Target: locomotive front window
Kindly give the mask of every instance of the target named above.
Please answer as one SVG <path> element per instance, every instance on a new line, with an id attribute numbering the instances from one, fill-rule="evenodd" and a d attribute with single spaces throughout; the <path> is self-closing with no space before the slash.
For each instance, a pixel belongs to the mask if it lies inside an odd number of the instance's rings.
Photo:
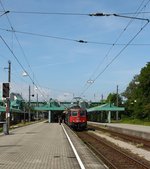
<path id="1" fill-rule="evenodd" d="M 76 112 L 72 112 L 71 115 L 73 116 L 77 116 L 78 113 Z"/>
<path id="2" fill-rule="evenodd" d="M 80 116 L 86 116 L 86 112 L 85 111 L 81 111 L 80 114 Z"/>

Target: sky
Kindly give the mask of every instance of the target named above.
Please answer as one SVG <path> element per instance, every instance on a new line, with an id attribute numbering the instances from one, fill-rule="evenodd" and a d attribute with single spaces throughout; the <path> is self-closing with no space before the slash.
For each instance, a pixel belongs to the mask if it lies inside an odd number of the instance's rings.
<path id="1" fill-rule="evenodd" d="M 29 96 L 28 90 L 31 85 L 31 94 L 38 95 L 40 100 L 49 100 L 50 97 L 59 101 L 69 101 L 74 97 L 81 97 L 89 101 L 99 101 L 102 97 L 107 98 L 108 94 L 115 92 L 118 84 L 119 89 L 119 93 L 122 93 L 136 74 L 139 74 L 141 69 L 150 61 L 150 53 L 149 49 L 150 45 L 149 39 L 150 31 L 149 32 L 150 25 L 146 19 L 150 19 L 150 4 L 149 0 L 138 0 L 134 1 L 128 0 L 124 1 L 116 0 L 57 0 L 0 0 L 0 83 L 7 82 L 8 78 L 8 70 L 3 68 L 8 68 L 8 60 L 11 60 L 11 92 L 16 92 L 21 94 L 27 100 Z M 90 16 L 84 14 L 99 13 L 117 14 L 132 17 L 145 18 L 145 20 L 119 17 L 113 16 Z M 80 39 L 88 43 L 79 43 Z M 28 76 L 21 75 L 26 71 Z M 4 14 L 4 10 L 10 13 Z M 29 34 L 22 33 L 27 31 Z M 36 100 L 35 96 L 32 100 Z M 37 34 L 42 36 L 32 35 Z"/>

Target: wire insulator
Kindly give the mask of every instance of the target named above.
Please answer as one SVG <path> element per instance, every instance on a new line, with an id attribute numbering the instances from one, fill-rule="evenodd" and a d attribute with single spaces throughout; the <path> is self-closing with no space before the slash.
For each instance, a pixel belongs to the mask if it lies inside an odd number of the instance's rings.
<path id="1" fill-rule="evenodd" d="M 88 43 L 88 42 L 83 40 L 79 40 L 76 42 L 83 43 Z"/>

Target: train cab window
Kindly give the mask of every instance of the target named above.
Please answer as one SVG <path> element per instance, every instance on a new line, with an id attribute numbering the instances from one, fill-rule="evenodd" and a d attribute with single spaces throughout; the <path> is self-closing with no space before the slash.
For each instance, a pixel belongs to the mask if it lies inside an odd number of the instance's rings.
<path id="1" fill-rule="evenodd" d="M 73 112 L 75 111 L 71 112 L 72 117 L 73 116 L 77 116 L 78 112 Z"/>
<path id="2" fill-rule="evenodd" d="M 80 116 L 84 117 L 85 115 L 86 117 L 86 111 L 81 111 L 80 114 Z"/>

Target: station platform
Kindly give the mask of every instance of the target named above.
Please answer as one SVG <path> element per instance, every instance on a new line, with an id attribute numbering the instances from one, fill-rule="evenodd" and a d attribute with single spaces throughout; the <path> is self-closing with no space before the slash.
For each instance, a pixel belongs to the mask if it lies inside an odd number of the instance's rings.
<path id="1" fill-rule="evenodd" d="M 122 133 L 133 136 L 141 138 L 148 140 L 150 140 L 150 126 L 136 125 L 128 124 L 112 123 L 106 123 L 90 122 L 89 120 L 88 124 L 99 125 L 109 129 L 110 130 L 117 132 Z"/>
<path id="2" fill-rule="evenodd" d="M 107 167 L 99 160 L 97 158 L 79 138 L 64 124 L 60 125 L 57 123 L 49 123 L 42 122 L 11 130 L 9 135 L 0 135 L 0 169 L 79 169 L 81 168 L 75 154 L 70 145 L 66 135 L 63 128 L 65 128 L 77 151 L 81 160 L 82 160 L 83 164 L 86 169 L 106 169 Z"/>

